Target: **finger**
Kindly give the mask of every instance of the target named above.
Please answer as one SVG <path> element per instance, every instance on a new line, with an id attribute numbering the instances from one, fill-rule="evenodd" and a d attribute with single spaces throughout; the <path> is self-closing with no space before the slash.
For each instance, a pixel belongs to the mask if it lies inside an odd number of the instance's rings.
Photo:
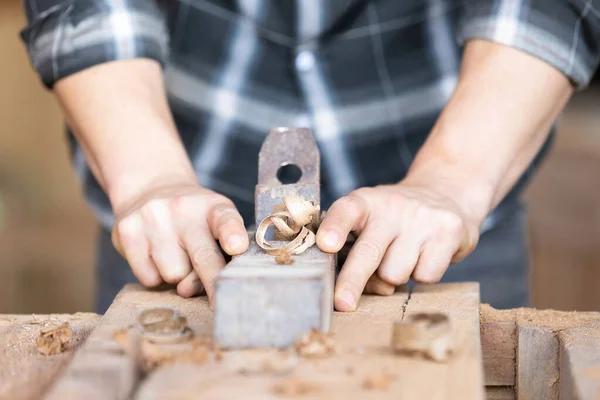
<path id="1" fill-rule="evenodd" d="M 412 274 L 412 278 L 415 282 L 422 283 L 434 283 L 439 281 L 442 277 L 450 264 L 451 260 L 457 249 L 458 245 L 449 241 L 428 241 L 425 244 L 418 262 Z"/>
<path id="2" fill-rule="evenodd" d="M 150 247 L 144 233 L 140 214 L 135 213 L 118 222 L 113 230 L 112 237 L 113 244 L 127 261 L 137 279 L 146 287 L 155 287 L 163 282 L 157 267 L 151 257 L 149 252 Z"/>
<path id="3" fill-rule="evenodd" d="M 410 238 L 405 238 L 399 235 L 388 248 L 384 257 L 377 271 L 378 276 L 384 281 L 390 284 L 397 286 L 407 283 L 419 259 L 421 244 L 418 240 Z"/>
<path id="4" fill-rule="evenodd" d="M 391 241 L 390 235 L 383 229 L 375 225 L 366 227 L 353 247 L 338 277 L 335 294 L 335 306 L 338 311 L 352 311 L 356 309 L 360 295 L 363 291 L 367 282 L 371 276 L 378 267 L 383 257 L 384 253 Z"/>
<path id="5" fill-rule="evenodd" d="M 368 294 L 374 294 L 386 296 L 392 295 L 395 291 L 395 286 L 384 281 L 375 273 L 369 279 L 366 285 L 363 293 Z"/>
<path id="6" fill-rule="evenodd" d="M 208 296 L 210 302 L 212 302 L 213 290 L 214 281 L 220 271 L 225 265 L 225 260 L 214 238 L 210 234 L 207 226 L 194 225 L 182 232 L 181 239 L 188 253 L 194 269 L 199 277 Z"/>
<path id="7" fill-rule="evenodd" d="M 149 203 L 141 209 L 142 218 L 144 223 L 145 234 L 150 244 L 150 254 L 156 265 L 163 279 L 169 283 L 178 283 L 188 275 L 192 270 L 192 266 L 186 253 L 179 243 L 179 236 L 175 226 L 171 211 L 167 202 L 159 201 L 155 201 Z"/>
<path id="8" fill-rule="evenodd" d="M 214 238 L 219 240 L 220 245 L 226 253 L 230 255 L 235 255 L 240 254 L 246 251 L 249 245 L 248 235 L 244 225 L 244 221 L 236 208 L 232 204 L 220 203 L 210 209 L 207 219 L 209 226 Z"/>
<path id="9" fill-rule="evenodd" d="M 347 238 L 351 231 L 361 231 L 368 216 L 368 210 L 364 200 L 357 196 L 349 195 L 338 199 L 329 209 L 320 225 L 317 233 L 316 242 L 319 248 L 325 252 L 334 253 L 339 251 L 343 246 Z"/>
<path id="10" fill-rule="evenodd" d="M 204 287 L 198 275 L 195 270 L 193 270 L 182 280 L 181 280 L 177 286 L 177 292 L 181 297 L 188 298 L 193 296 L 202 294 L 204 291 Z"/>

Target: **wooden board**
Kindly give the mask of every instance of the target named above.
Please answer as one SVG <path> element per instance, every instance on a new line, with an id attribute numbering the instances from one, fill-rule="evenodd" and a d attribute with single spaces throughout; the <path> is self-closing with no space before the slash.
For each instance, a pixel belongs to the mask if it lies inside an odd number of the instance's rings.
<path id="1" fill-rule="evenodd" d="M 88 313 L 80 313 L 72 315 L 64 314 L 36 315 L 0 315 L 0 399 L 24 400 L 26 399 L 37 400 L 60 371 L 71 359 L 75 351 L 85 340 L 96 325 L 101 320 L 99 315 Z M 64 352 L 59 354 L 46 356 L 39 353 L 35 347 L 42 328 L 59 325 L 66 321 L 70 323 L 73 334 L 72 340 L 68 343 Z"/>
<path id="2" fill-rule="evenodd" d="M 330 399 L 367 398 L 395 399 L 400 398 L 453 399 L 484 399 L 483 372 L 479 339 L 478 284 L 444 284 L 418 288 L 410 300 L 404 291 L 389 297 L 363 296 L 356 313 L 334 313 L 331 328 L 336 342 L 336 354 L 322 359 L 297 359 L 293 370 L 283 375 L 270 372 L 256 373 L 242 373 L 251 365 L 261 365 L 282 354 L 274 350 L 239 350 L 223 352 L 222 360 L 208 359 L 202 364 L 176 363 L 159 367 L 137 389 L 135 399 L 186 399 L 199 398 L 222 399 L 238 398 L 267 399 L 279 398 L 275 393 L 277 385 L 289 383 L 288 379 L 295 379 L 311 389 L 302 398 L 326 398 Z M 112 332 L 133 323 L 138 312 L 148 306 L 172 306 L 186 317 L 191 328 L 199 335 L 212 335 L 212 315 L 205 298 L 182 299 L 172 291 L 147 291 L 136 285 L 129 285 L 123 289 L 97 328 L 50 391 L 48 399 L 80 398 L 93 399 L 125 399 L 136 385 L 133 362 L 118 350 L 118 345 L 112 340 Z M 434 310 L 448 312 L 454 323 L 457 341 L 460 345 L 457 355 L 447 364 L 434 362 L 418 357 L 401 356 L 390 352 L 389 346 L 393 321 L 402 319 L 403 314 Z M 368 383 L 381 380 L 383 375 L 387 388 L 370 389 Z"/>
<path id="3" fill-rule="evenodd" d="M 515 400 L 516 398 L 515 394 L 514 387 L 510 386 L 497 386 L 493 387 L 486 387 L 486 400 Z"/>
<path id="4" fill-rule="evenodd" d="M 494 309 L 487 304 L 481 304 L 480 309 L 480 328 L 485 380 L 486 386 L 515 386 L 516 359 L 516 349 L 517 345 L 516 338 L 516 317 L 514 313 Z"/>
<path id="5" fill-rule="evenodd" d="M 600 324 L 594 327 L 572 328 L 567 330 L 561 331 L 559 335 L 560 343 L 560 370 L 561 374 L 560 385 L 560 400 L 595 400 L 600 399 Z"/>
<path id="6" fill-rule="evenodd" d="M 558 340 L 552 331 L 546 328 L 540 327 L 520 327 L 518 332 L 517 369 L 517 396 L 519 400 L 535 400 L 539 399 L 552 400 L 558 400 L 559 367 L 558 352 Z"/>

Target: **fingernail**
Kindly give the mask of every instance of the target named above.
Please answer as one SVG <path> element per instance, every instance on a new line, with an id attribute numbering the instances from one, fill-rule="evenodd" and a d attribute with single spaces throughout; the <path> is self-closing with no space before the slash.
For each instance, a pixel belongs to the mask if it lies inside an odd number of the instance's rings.
<path id="1" fill-rule="evenodd" d="M 237 250 L 241 247 L 242 243 L 242 241 L 241 237 L 237 235 L 232 235 L 234 236 L 230 236 L 227 240 L 227 245 L 228 249 L 233 251 Z"/>
<path id="2" fill-rule="evenodd" d="M 337 247 L 338 241 L 339 241 L 339 237 L 337 233 L 333 231 L 329 231 L 324 235 L 323 240 L 324 244 L 328 247 L 333 248 Z"/>
<path id="3" fill-rule="evenodd" d="M 342 290 L 337 297 L 341 301 L 345 303 L 352 308 L 355 308 L 355 300 L 353 295 L 349 291 L 343 290 Z"/>

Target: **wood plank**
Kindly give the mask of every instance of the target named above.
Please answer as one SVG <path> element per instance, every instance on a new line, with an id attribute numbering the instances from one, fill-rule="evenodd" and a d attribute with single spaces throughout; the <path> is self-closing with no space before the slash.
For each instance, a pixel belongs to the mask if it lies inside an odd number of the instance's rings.
<path id="1" fill-rule="evenodd" d="M 289 379 L 296 379 L 310 389 L 304 398 L 326 398 L 330 399 L 367 398 L 395 399 L 401 398 L 454 399 L 484 399 L 484 393 L 478 322 L 478 291 L 471 285 L 446 284 L 417 290 L 410 301 L 406 292 L 399 292 L 389 297 L 363 296 L 356 313 L 334 313 L 331 328 L 336 345 L 336 355 L 319 359 L 293 358 L 295 365 L 291 371 L 283 375 L 271 372 L 247 373 L 249 366 L 270 362 L 283 354 L 276 350 L 238 350 L 224 351 L 221 361 L 210 357 L 203 364 L 177 363 L 161 366 L 139 385 L 135 399 L 173 398 L 184 399 L 198 398 L 225 399 L 242 397 L 256 399 L 274 399 L 277 385 L 285 384 Z M 205 298 L 182 299 L 172 291 L 148 291 L 136 285 L 129 285 L 119 295 L 94 333 L 53 388 L 49 398 L 122 399 L 127 395 L 135 383 L 131 378 L 131 361 L 116 351 L 111 332 L 131 324 L 139 311 L 145 307 L 158 305 L 175 307 L 187 319 L 190 326 L 199 335 L 211 335 L 213 330 L 212 315 Z M 393 322 L 402 318 L 405 304 L 407 313 L 438 310 L 447 311 L 453 319 L 461 346 L 458 355 L 448 363 L 438 363 L 417 357 L 400 356 L 392 352 L 389 347 Z M 380 388 L 382 378 L 388 388 Z"/>
<path id="2" fill-rule="evenodd" d="M 76 314 L 20 315 L 0 315 L 0 399 L 38 399 L 65 365 L 71 360 L 76 349 L 82 344 L 99 321 L 100 315 L 89 313 L 80 313 Z M 59 325 L 66 321 L 70 323 L 73 335 L 71 341 L 67 343 L 65 351 L 59 354 L 46 356 L 41 354 L 37 351 L 36 345 L 40 334 L 40 330 L 47 327 Z"/>
<path id="3" fill-rule="evenodd" d="M 493 308 L 486 304 L 480 305 L 480 328 L 483 360 L 485 381 L 485 386 L 515 386 L 516 359 L 516 328 L 515 315 L 512 313 L 508 314 L 504 311 L 500 311 Z"/>
<path id="4" fill-rule="evenodd" d="M 447 313 L 453 325 L 455 346 L 457 350 L 450 368 L 447 368 L 443 375 L 439 375 L 440 382 L 433 385 L 425 392 L 418 396 L 407 398 L 452 398 L 469 399 L 484 398 L 484 379 L 480 336 L 479 291 L 479 283 L 454 283 L 450 284 L 419 285 L 414 288 L 407 306 L 405 317 L 422 312 L 435 312 L 439 311 Z M 438 366 L 429 366 L 427 374 L 433 376 L 434 371 Z"/>
<path id="5" fill-rule="evenodd" d="M 514 387 L 510 386 L 493 386 L 489 387 L 486 387 L 486 400 L 515 400 L 516 398 L 515 394 Z"/>
<path id="6" fill-rule="evenodd" d="M 536 400 L 540 399 L 549 400 L 558 400 L 559 396 L 558 388 L 559 378 L 558 340 L 552 330 L 542 327 L 525 326 L 519 328 L 518 337 L 517 360 L 517 398 L 520 400 Z"/>
<path id="7" fill-rule="evenodd" d="M 600 324 L 594 327 L 572 328 L 559 332 L 560 346 L 560 371 L 561 375 L 560 384 L 560 400 L 596 400 L 600 398 Z"/>

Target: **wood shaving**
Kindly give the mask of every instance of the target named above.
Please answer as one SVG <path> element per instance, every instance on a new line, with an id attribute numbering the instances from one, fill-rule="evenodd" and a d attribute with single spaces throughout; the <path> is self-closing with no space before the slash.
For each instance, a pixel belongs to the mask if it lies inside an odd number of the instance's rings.
<path id="1" fill-rule="evenodd" d="M 394 376 L 390 374 L 386 371 L 382 371 L 381 373 L 375 374 L 371 374 L 366 377 L 363 382 L 362 387 L 367 390 L 378 390 L 385 391 L 389 390 L 391 384 L 394 379 Z"/>
<path id="2" fill-rule="evenodd" d="M 298 354 L 306 358 L 320 358 L 329 356 L 335 353 L 335 344 L 333 339 L 330 334 L 326 334 L 317 329 L 312 329 L 311 331 L 300 338 L 295 344 L 295 349 Z"/>
<path id="3" fill-rule="evenodd" d="M 202 337 L 195 337 L 183 343 L 168 343 L 156 342 L 150 338 L 141 336 L 140 351 L 141 364 L 145 372 L 149 372 L 160 366 L 180 362 L 185 362 L 197 364 L 203 364 L 208 361 L 209 354 L 213 353 L 215 361 L 219 361 L 223 359 L 223 355 L 221 349 L 215 346 L 210 338 Z M 134 357 L 132 339 L 134 336 L 133 328 L 127 328 L 113 332 L 113 338 L 125 354 Z"/>
<path id="4" fill-rule="evenodd" d="M 60 326 L 41 329 L 39 338 L 37 344 L 37 349 L 41 354 L 48 355 L 53 355 L 61 353 L 65 350 L 66 343 L 70 341 L 73 335 L 71 327 L 68 321 L 60 325 Z"/>
<path id="5" fill-rule="evenodd" d="M 292 257 L 288 252 L 282 252 L 275 257 L 275 261 L 280 265 L 290 265 L 294 263 L 295 261 Z"/>
<path id="6" fill-rule="evenodd" d="M 420 313 L 410 316 L 403 321 L 394 323 L 392 333 L 392 341 L 391 346 L 397 353 L 411 356 L 416 355 L 421 355 L 438 362 L 446 362 L 453 351 L 452 332 L 450 320 L 446 314 L 440 313 Z"/>
<path id="7" fill-rule="evenodd" d="M 263 219 L 258 226 L 255 235 L 257 245 L 263 249 L 266 253 L 275 256 L 286 253 L 293 255 L 300 254 L 316 243 L 316 232 L 319 222 L 319 214 L 320 208 L 318 204 L 310 201 L 298 195 L 290 195 L 283 198 L 285 210 L 278 206 L 273 214 Z M 283 245 L 277 246 L 273 243 L 265 239 L 266 232 L 271 225 L 275 228 L 275 239 L 289 241 Z"/>
<path id="8" fill-rule="evenodd" d="M 284 396 L 300 396 L 312 393 L 319 391 L 319 386 L 313 383 L 302 381 L 296 377 L 292 377 L 276 384 L 272 388 L 273 393 Z"/>

